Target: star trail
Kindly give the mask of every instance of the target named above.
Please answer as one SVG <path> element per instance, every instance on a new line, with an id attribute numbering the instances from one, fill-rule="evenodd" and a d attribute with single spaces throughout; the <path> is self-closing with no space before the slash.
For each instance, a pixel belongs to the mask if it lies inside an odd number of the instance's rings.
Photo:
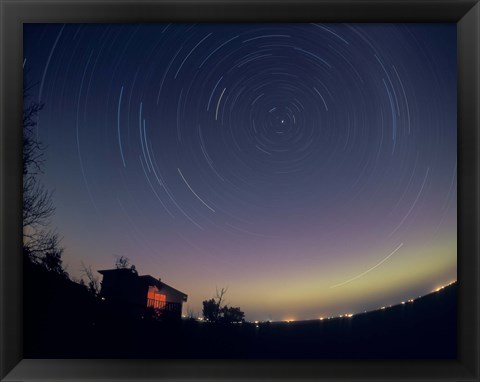
<path id="1" fill-rule="evenodd" d="M 67 24 L 24 24 L 24 71 L 26 80 L 36 84 L 33 96 L 46 104 L 38 119 L 38 135 L 48 148 L 43 181 L 53 191 L 57 210 L 53 221 L 63 239 L 68 273 L 79 276 L 81 260 L 96 269 L 112 268 L 115 254 L 129 257 L 141 273 L 159 277 L 189 295 L 188 307 L 200 313 L 202 300 L 212 297 L 217 286 L 229 287 L 228 300 L 245 311 L 248 319 L 303 319 L 367 310 L 398 303 L 456 279 L 456 143 L 456 32 L 454 24 L 151 24 L 147 25 Z"/>

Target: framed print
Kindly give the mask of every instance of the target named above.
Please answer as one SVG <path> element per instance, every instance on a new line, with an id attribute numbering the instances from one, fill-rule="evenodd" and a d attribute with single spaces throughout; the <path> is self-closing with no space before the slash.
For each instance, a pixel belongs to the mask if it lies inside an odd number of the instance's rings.
<path id="1" fill-rule="evenodd" d="M 2 212 L 1 217 L 2 337 L 1 380 L 193 379 L 292 380 L 378 379 L 478 381 L 478 248 L 479 6 L 476 1 L 432 1 L 420 3 L 400 1 L 372 3 L 362 1 L 328 2 L 134 2 L 2 2 Z"/>

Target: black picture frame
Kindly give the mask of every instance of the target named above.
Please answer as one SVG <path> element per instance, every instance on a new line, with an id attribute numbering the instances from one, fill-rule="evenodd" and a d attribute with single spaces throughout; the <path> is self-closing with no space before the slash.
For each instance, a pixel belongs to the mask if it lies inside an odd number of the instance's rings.
<path id="1" fill-rule="evenodd" d="M 259 0 L 120 0 L 116 1 L 74 0 L 0 0 L 1 29 L 0 136 L 1 171 L 0 218 L 1 326 L 0 377 L 2 381 L 113 380 L 299 380 L 342 380 L 479 381 L 479 238 L 478 234 L 479 204 L 479 184 L 480 60 L 480 6 L 477 0 L 299 0 Z M 436 22 L 457 22 L 458 40 L 458 220 L 458 360 L 421 360 L 196 360 L 58 360 L 22 359 L 22 263 L 20 254 L 22 249 L 22 178 L 21 173 L 22 127 L 22 61 L 23 23 L 147 23 L 167 21 L 176 22 Z"/>

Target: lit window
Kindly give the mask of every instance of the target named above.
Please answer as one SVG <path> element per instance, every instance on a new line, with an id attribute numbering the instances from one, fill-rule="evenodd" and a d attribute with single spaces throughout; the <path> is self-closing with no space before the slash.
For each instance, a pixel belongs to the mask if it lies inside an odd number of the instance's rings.
<path id="1" fill-rule="evenodd" d="M 147 307 L 152 307 L 156 309 L 162 309 L 165 307 L 166 301 L 166 296 L 165 294 L 161 294 L 156 287 L 152 286 L 150 286 L 147 295 Z"/>

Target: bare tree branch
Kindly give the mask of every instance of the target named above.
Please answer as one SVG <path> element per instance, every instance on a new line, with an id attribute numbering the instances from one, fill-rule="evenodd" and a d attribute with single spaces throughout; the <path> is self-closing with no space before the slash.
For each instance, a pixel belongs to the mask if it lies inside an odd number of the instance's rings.
<path id="1" fill-rule="evenodd" d="M 32 87 L 27 86 L 27 81 L 24 81 L 23 98 L 24 102 L 23 117 L 23 240 L 24 252 L 32 262 L 41 265 L 49 271 L 69 277 L 62 265 L 63 248 L 59 245 L 61 240 L 57 233 L 48 228 L 51 224 L 50 219 L 56 211 L 53 202 L 53 192 L 46 189 L 39 179 L 39 174 L 43 173 L 45 147 L 38 138 L 37 129 L 37 122 L 38 114 L 44 107 L 43 103 L 31 100 L 29 93 Z"/>
<path id="2" fill-rule="evenodd" d="M 86 266 L 82 260 L 81 264 L 82 270 L 82 275 L 86 277 L 88 281 L 87 285 L 90 292 L 91 292 L 97 296 L 100 292 L 100 284 L 97 277 L 94 276 L 94 273 L 91 266 Z"/>
<path id="3" fill-rule="evenodd" d="M 219 310 L 223 308 L 222 304 L 223 300 L 224 297 L 228 289 L 223 287 L 219 290 L 218 291 L 218 287 L 216 287 L 216 293 L 217 305 Z"/>
<path id="4" fill-rule="evenodd" d="M 114 255 L 115 257 L 115 267 L 118 269 L 124 269 L 128 268 L 131 264 L 131 260 L 128 258 L 124 256 L 120 256 Z"/>

